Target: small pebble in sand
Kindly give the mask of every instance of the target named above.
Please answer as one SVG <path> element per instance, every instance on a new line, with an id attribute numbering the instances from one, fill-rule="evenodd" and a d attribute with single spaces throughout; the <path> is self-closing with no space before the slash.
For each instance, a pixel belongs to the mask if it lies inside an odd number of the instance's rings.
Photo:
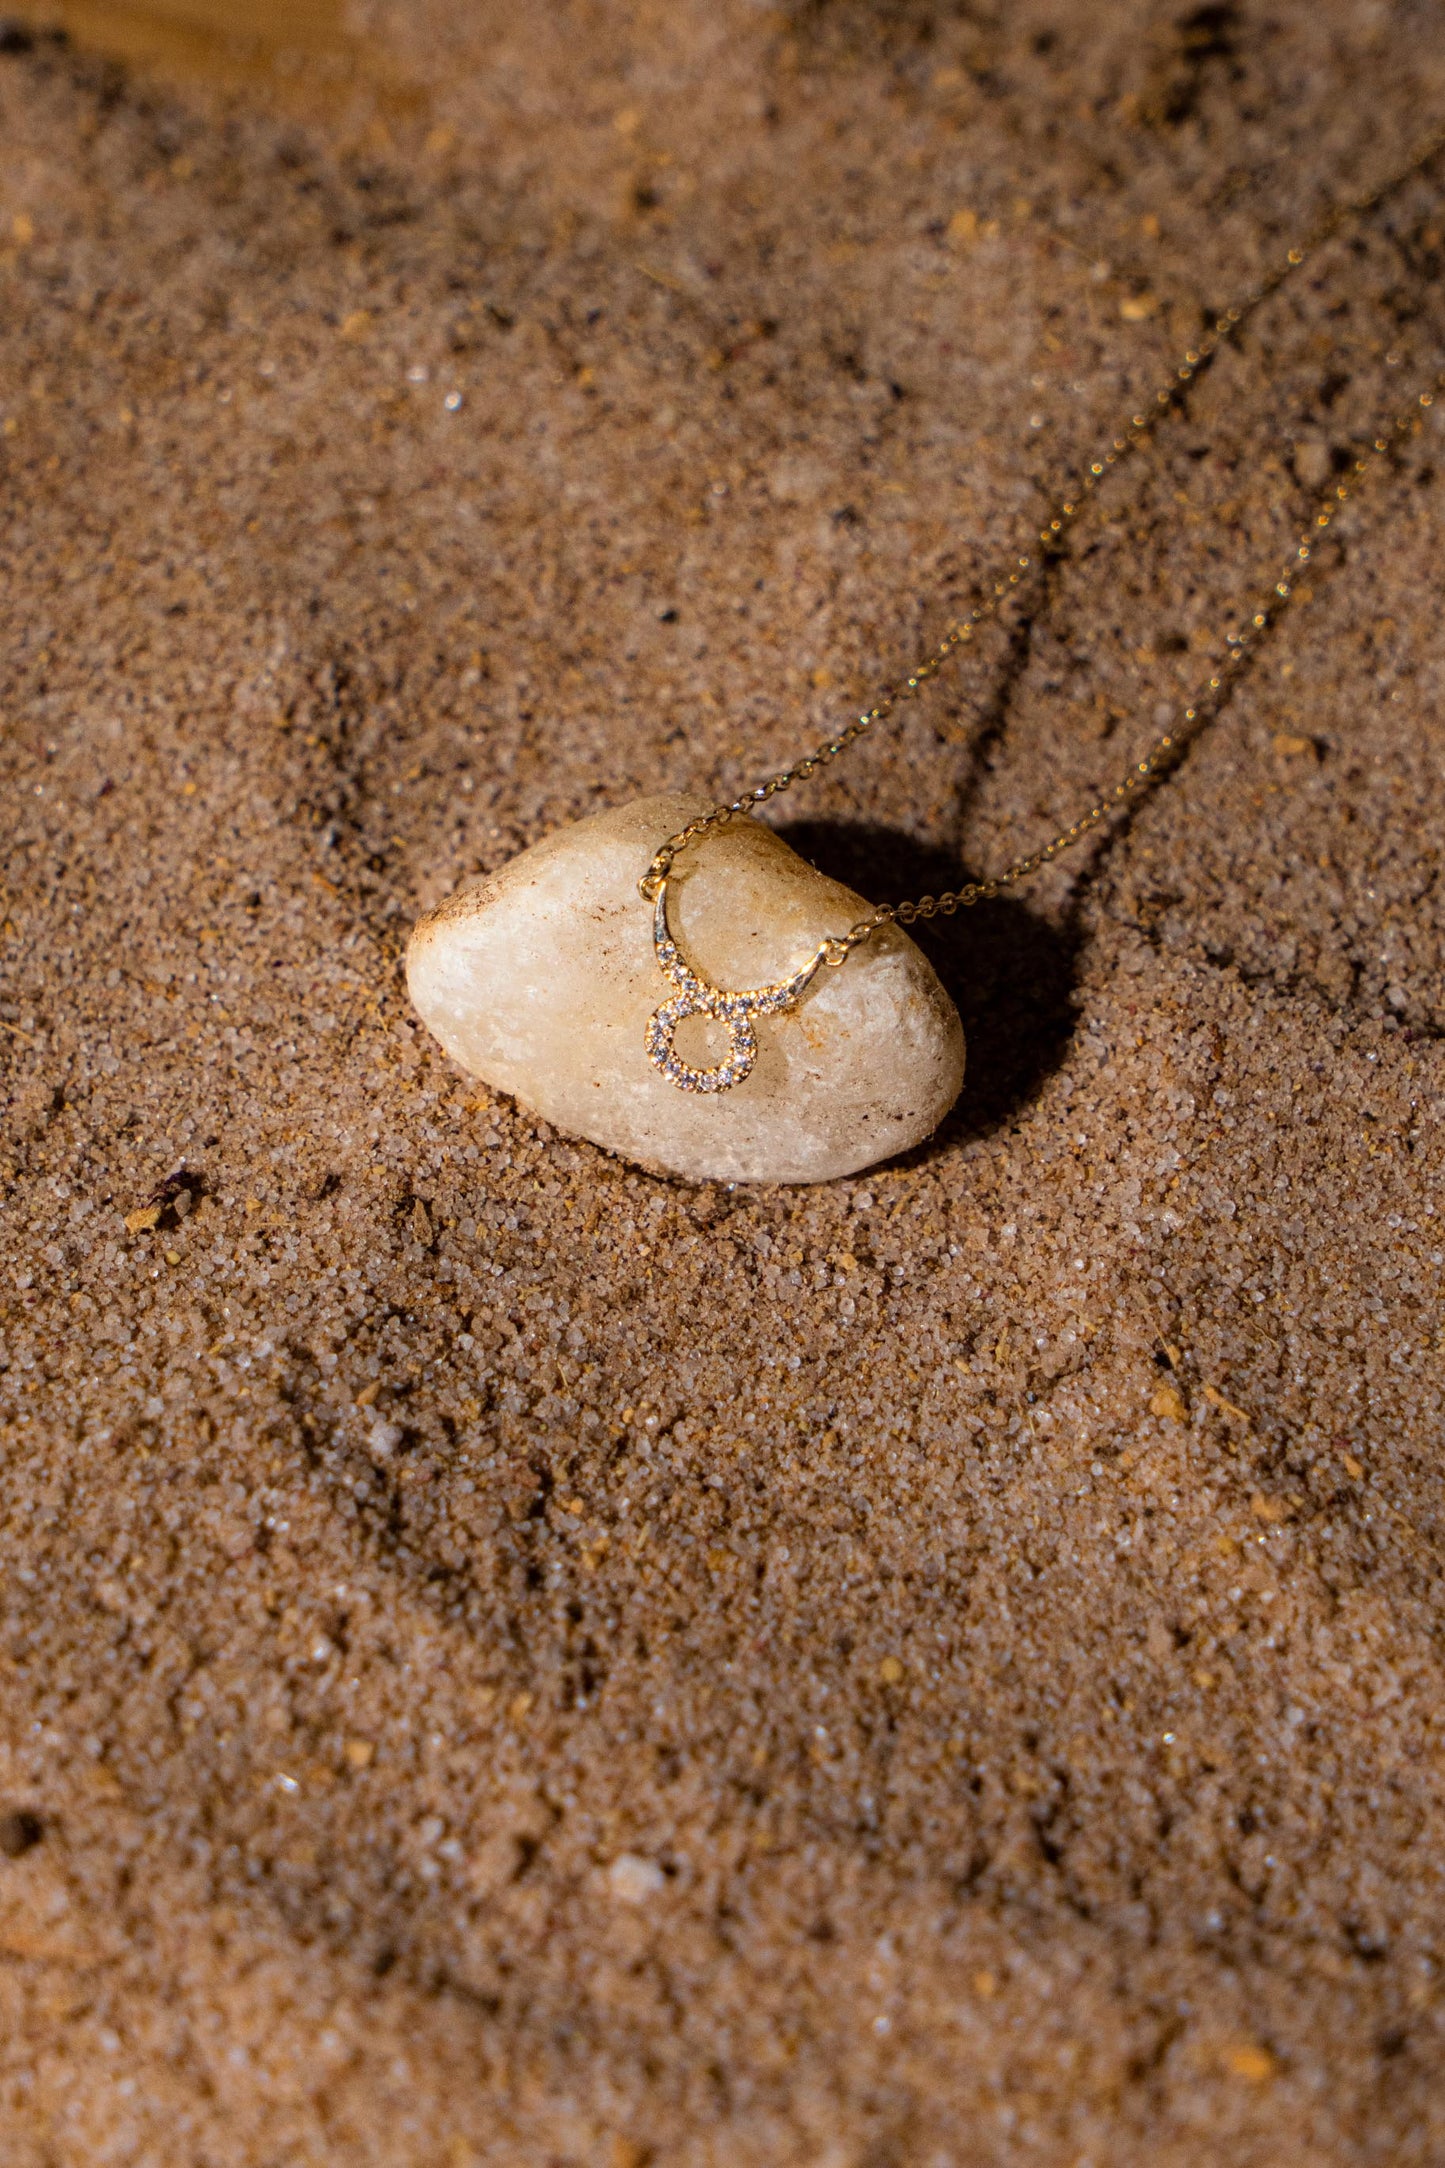
<path id="1" fill-rule="evenodd" d="M 490 876 L 464 887 L 418 923 L 406 963 L 412 1000 L 431 1030 L 462 1067 L 515 1097 L 557 1126 L 649 1166 L 692 1178 L 813 1183 L 852 1173 L 919 1143 L 938 1125 L 962 1084 L 964 1049 L 958 1015 L 928 962 L 902 931 L 890 925 L 854 951 L 842 968 L 823 970 L 794 1009 L 759 1021 L 757 1066 L 736 1088 L 709 1095 L 681 1091 L 649 1063 L 643 1040 L 648 1018 L 673 992 L 655 960 L 652 915 L 637 886 L 659 844 L 707 807 L 703 800 L 654 796 L 559 830 Z M 863 899 L 816 871 L 762 824 L 741 817 L 687 853 L 669 884 L 673 929 L 694 969 L 718 987 L 742 990 L 776 983 L 830 935 L 841 935 L 869 910 Z M 688 1026 L 707 1030 L 696 1016 L 678 1034 L 683 1060 L 717 1059 L 681 1039 Z"/>
<path id="2" fill-rule="evenodd" d="M 1316 435 L 1300 436 L 1295 446 L 1292 458 L 1293 467 L 1297 479 L 1303 487 L 1312 491 L 1321 489 L 1328 478 L 1332 468 L 1332 451 L 1328 440 Z"/>
<path id="3" fill-rule="evenodd" d="M 630 1905 L 639 1905 L 658 1893 L 664 1885 L 665 1876 L 656 1863 L 636 1854 L 624 1852 L 613 1860 L 607 1870 L 607 1880 L 610 1893 L 617 1901 Z"/>
<path id="4" fill-rule="evenodd" d="M 1264 2084 L 1275 2074 L 1275 2059 L 1266 2048 L 1252 2042 L 1243 2042 L 1226 2049 L 1223 2059 L 1225 2067 L 1231 2074 L 1254 2084 Z"/>

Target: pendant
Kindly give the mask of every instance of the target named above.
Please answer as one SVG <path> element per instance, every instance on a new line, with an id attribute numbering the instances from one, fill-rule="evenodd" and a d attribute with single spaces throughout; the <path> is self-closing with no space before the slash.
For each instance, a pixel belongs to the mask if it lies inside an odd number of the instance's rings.
<path id="1" fill-rule="evenodd" d="M 840 941 L 826 938 L 803 966 L 788 978 L 765 987 L 742 991 L 725 991 L 702 981 L 686 962 L 669 927 L 667 912 L 667 881 L 665 877 L 658 884 L 653 917 L 653 950 L 662 973 L 680 992 L 653 1012 L 645 1028 L 644 1043 L 651 1064 L 682 1092 L 718 1093 L 732 1088 L 743 1081 L 755 1065 L 758 1049 L 752 1020 L 792 1009 L 825 961 L 842 961 L 848 952 Z M 686 1017 L 700 1015 L 721 1023 L 728 1034 L 729 1050 L 722 1063 L 699 1069 L 683 1061 L 674 1049 L 676 1028 Z"/>
<path id="2" fill-rule="evenodd" d="M 648 796 L 555 830 L 524 852 L 436 904 L 413 930 L 406 957 L 408 986 L 420 1017 L 461 1071 L 527 1107 L 557 1130 L 686 1181 L 817 1183 L 850 1174 L 918 1145 L 941 1120 L 961 1087 L 966 1057 L 958 1015 L 930 965 L 901 928 L 888 927 L 854 949 L 845 969 L 825 970 L 827 940 L 839 940 L 870 909 L 865 899 L 810 867 L 773 829 L 741 816 L 710 838 L 683 873 L 674 872 L 663 913 L 638 888 L 662 843 L 709 807 L 705 798 Z M 719 1045 L 698 1057 L 691 1089 L 665 1073 L 684 1014 L 710 1016 Z M 478 1140 L 483 1184 L 490 1146 Z"/>

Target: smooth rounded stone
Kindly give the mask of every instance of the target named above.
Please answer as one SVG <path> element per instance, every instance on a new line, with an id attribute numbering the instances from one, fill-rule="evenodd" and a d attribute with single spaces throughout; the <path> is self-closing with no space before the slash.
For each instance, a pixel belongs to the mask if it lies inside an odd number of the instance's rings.
<path id="1" fill-rule="evenodd" d="M 900 928 L 886 926 L 837 967 L 823 967 L 793 1010 L 757 1020 L 758 1058 L 750 1075 L 726 1092 L 683 1092 L 650 1063 L 643 1042 L 648 1019 L 672 993 L 653 952 L 653 911 L 637 888 L 658 846 L 708 806 L 702 799 L 653 795 L 558 830 L 495 872 L 466 884 L 417 923 L 407 953 L 408 984 L 416 1010 L 459 1065 L 561 1128 L 649 1167 L 696 1179 L 813 1182 L 853 1173 L 921 1142 L 947 1113 L 963 1082 L 964 1042 L 958 1015 L 928 961 Z M 689 963 L 708 983 L 733 992 L 772 984 L 799 967 L 824 937 L 841 935 L 870 909 L 861 897 L 817 872 L 761 823 L 741 817 L 685 850 L 667 886 L 672 931 Z M 677 1028 L 678 1052 L 699 1067 L 721 1060 L 727 1042 L 721 1025 L 693 1015 Z"/>

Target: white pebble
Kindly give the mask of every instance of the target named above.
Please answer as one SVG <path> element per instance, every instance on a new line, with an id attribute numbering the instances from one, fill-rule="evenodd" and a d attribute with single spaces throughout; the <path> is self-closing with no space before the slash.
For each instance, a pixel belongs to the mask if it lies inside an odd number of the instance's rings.
<path id="1" fill-rule="evenodd" d="M 657 1894 L 664 1885 L 665 1877 L 660 1867 L 654 1862 L 636 1854 L 623 1852 L 613 1860 L 607 1870 L 607 1880 L 611 1895 L 618 1901 L 630 1905 L 638 1905 Z"/>
<path id="2" fill-rule="evenodd" d="M 490 876 L 464 886 L 417 924 L 406 957 L 415 1007 L 446 1050 L 466 1071 L 511 1094 L 549 1122 L 644 1165 L 696 1179 L 810 1182 L 851 1174 L 920 1143 L 941 1121 L 963 1082 L 964 1044 L 957 1013 L 925 957 L 900 929 L 889 925 L 853 951 L 841 968 L 822 967 L 795 1008 L 757 1020 L 758 1061 L 746 1079 L 726 1092 L 683 1092 L 648 1061 L 643 1037 L 649 1017 L 675 990 L 660 973 L 653 945 L 653 913 L 636 886 L 659 845 L 707 806 L 703 800 L 653 796 L 558 830 Z M 809 866 L 768 827 L 741 816 L 686 851 L 668 884 L 672 929 L 694 969 L 720 989 L 745 990 L 773 984 L 868 912 L 865 901 Z M 720 1050 L 689 1052 L 678 1037 L 684 1059 L 716 1062 Z"/>

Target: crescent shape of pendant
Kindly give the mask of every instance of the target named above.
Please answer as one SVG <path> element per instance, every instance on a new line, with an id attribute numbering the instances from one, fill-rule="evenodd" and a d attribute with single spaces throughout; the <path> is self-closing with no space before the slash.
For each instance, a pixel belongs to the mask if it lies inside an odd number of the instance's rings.
<path id="1" fill-rule="evenodd" d="M 726 991 L 703 981 L 687 963 L 669 927 L 667 909 L 667 877 L 659 881 L 654 904 L 653 937 L 656 957 L 663 975 L 680 991 L 661 1005 L 649 1019 L 643 1040 L 651 1064 L 681 1091 L 713 1094 L 733 1088 L 749 1074 L 758 1056 L 754 1019 L 792 1008 L 825 962 L 845 960 L 843 944 L 829 937 L 795 973 L 773 985 L 744 991 Z M 728 1034 L 729 1050 L 723 1061 L 701 1069 L 687 1063 L 675 1052 L 675 1031 L 684 1018 L 698 1014 L 720 1022 Z"/>

